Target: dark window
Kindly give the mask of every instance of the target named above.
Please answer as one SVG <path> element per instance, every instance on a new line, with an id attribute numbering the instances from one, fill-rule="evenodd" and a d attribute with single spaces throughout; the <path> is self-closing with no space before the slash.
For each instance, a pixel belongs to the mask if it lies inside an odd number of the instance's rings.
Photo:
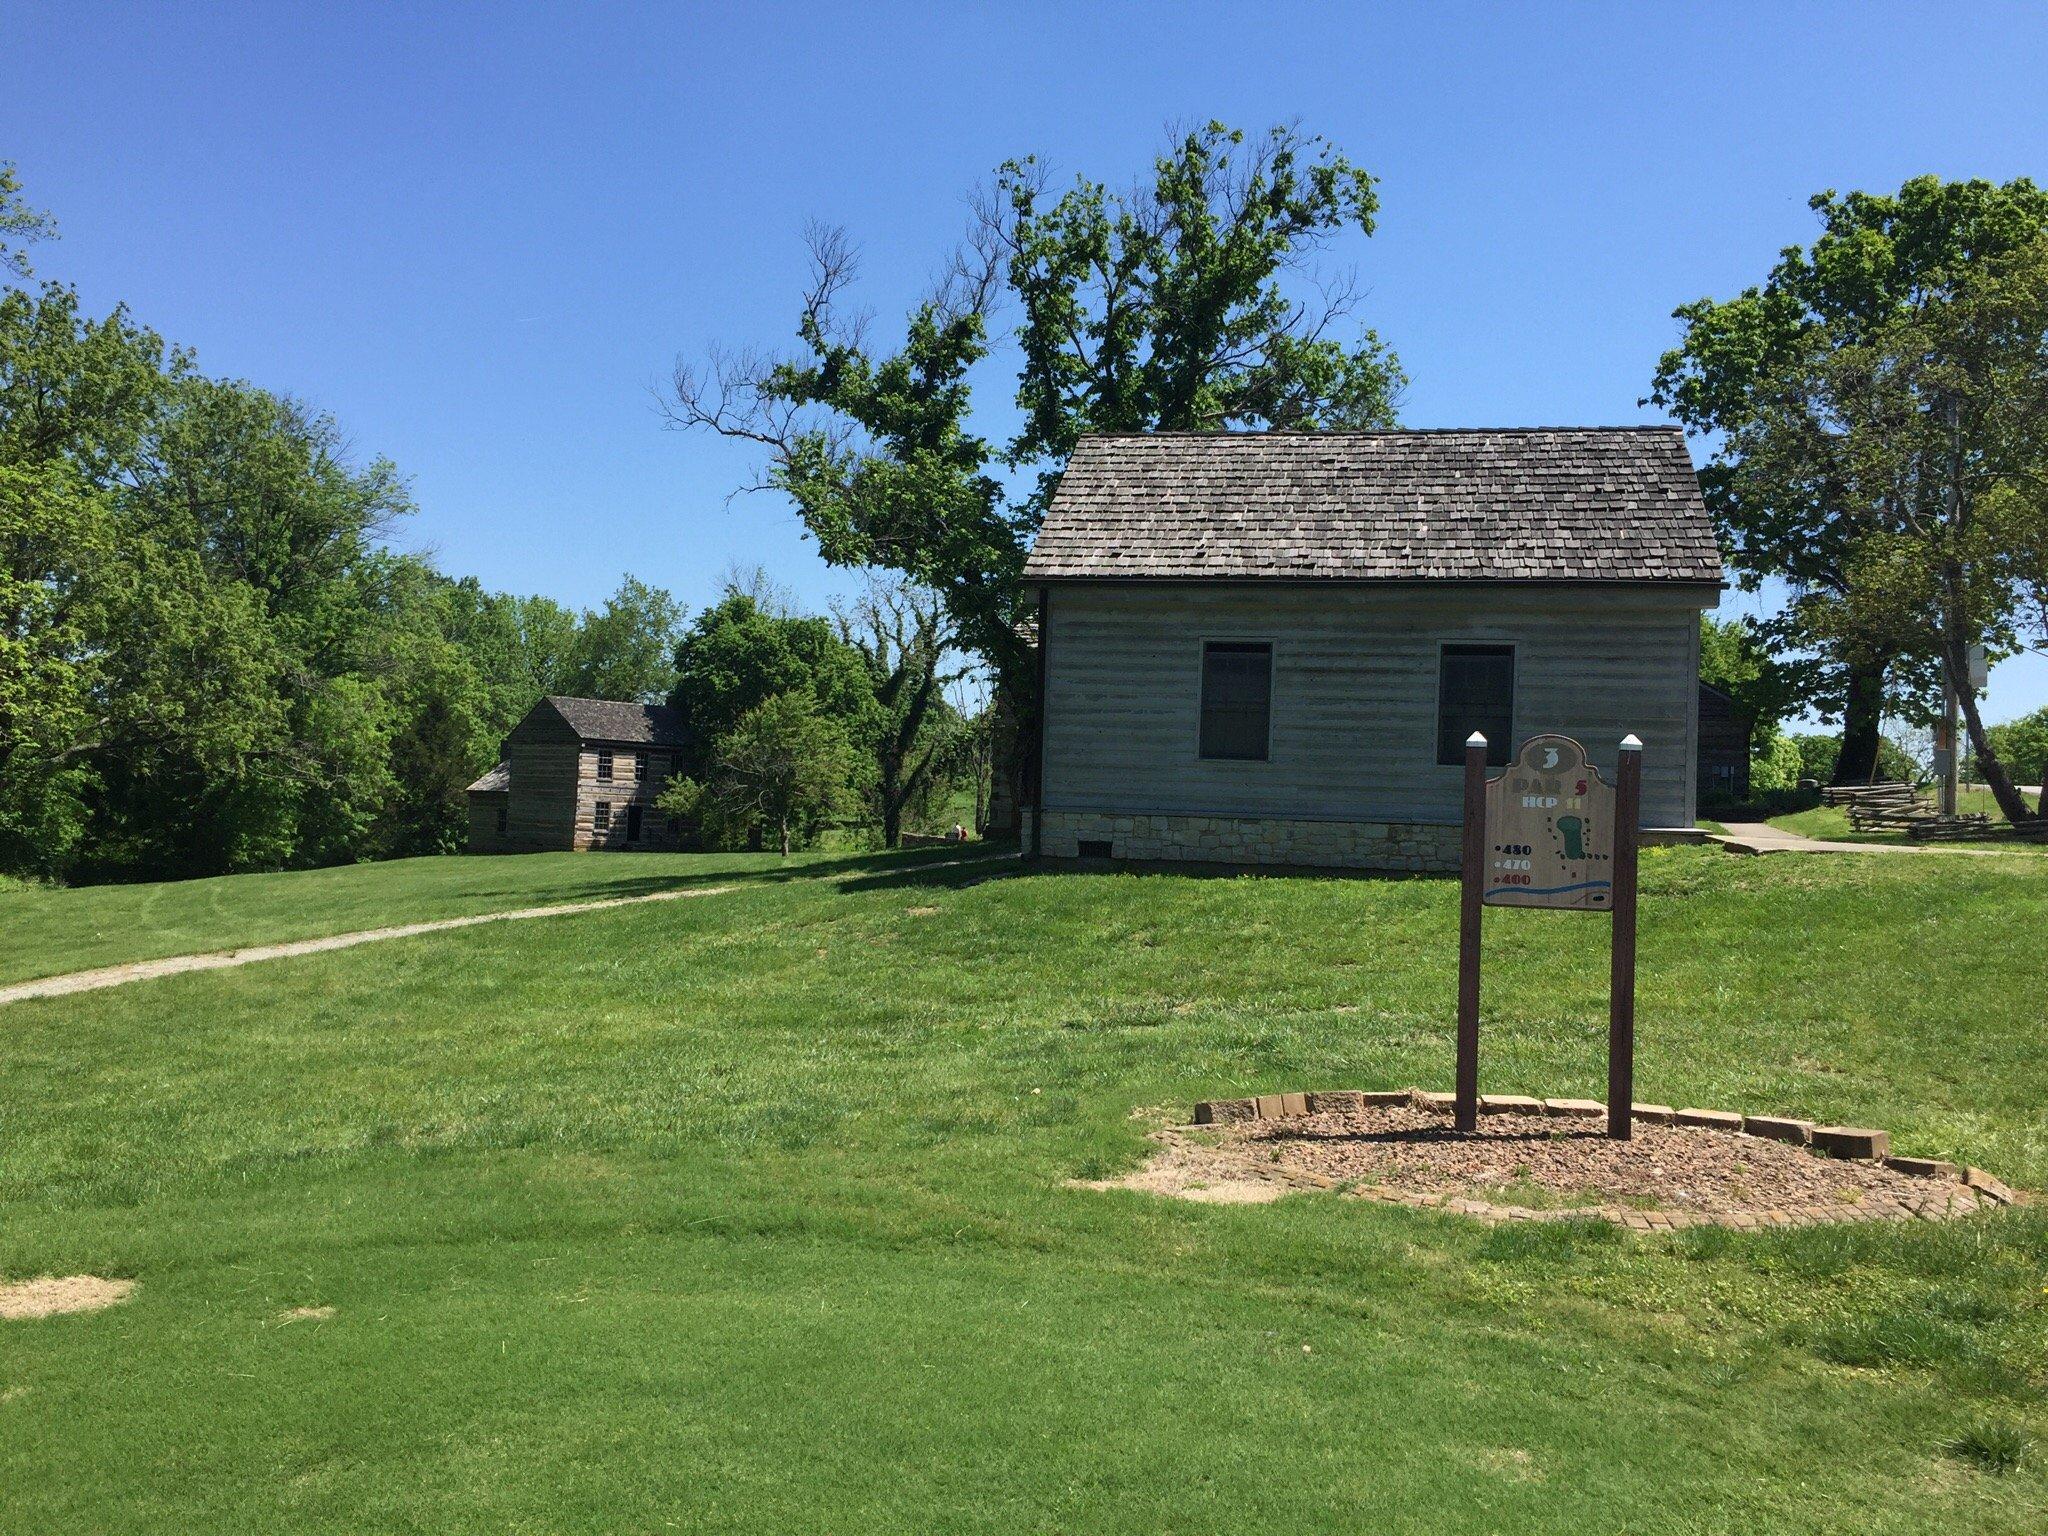
<path id="1" fill-rule="evenodd" d="M 1096 840 L 1082 839 L 1077 842 L 1077 856 L 1086 859 L 1110 859 L 1113 855 L 1113 846 L 1111 840 Z"/>
<path id="2" fill-rule="evenodd" d="M 1269 753 L 1272 647 L 1267 643 L 1212 642 L 1204 645 L 1202 678 L 1199 753 L 1202 758 L 1234 760 L 1267 760 Z"/>
<path id="3" fill-rule="evenodd" d="M 508 806 L 502 803 L 496 810 L 496 827 L 498 835 L 502 836 L 506 833 L 508 824 Z"/>
<path id="4" fill-rule="evenodd" d="M 640 804 L 630 804 L 627 809 L 626 841 L 636 842 L 641 838 L 643 809 Z"/>
<path id="5" fill-rule="evenodd" d="M 1437 747 L 1437 763 L 1450 766 L 1463 764 L 1466 739 L 1475 730 L 1486 736 L 1488 765 L 1503 766 L 1510 760 L 1514 679 L 1514 649 L 1508 645 L 1443 645 L 1440 658 Z"/>
<path id="6" fill-rule="evenodd" d="M 614 756 L 610 748 L 600 748 L 596 755 L 596 776 L 599 781 L 611 781 L 613 777 Z"/>
<path id="7" fill-rule="evenodd" d="M 643 752 L 635 752 L 634 757 L 634 778 L 636 782 L 644 781 L 647 775 L 647 755 Z"/>
<path id="8" fill-rule="evenodd" d="M 610 801 L 596 801 L 593 808 L 593 827 L 595 831 L 608 831 L 611 825 L 612 807 Z"/>

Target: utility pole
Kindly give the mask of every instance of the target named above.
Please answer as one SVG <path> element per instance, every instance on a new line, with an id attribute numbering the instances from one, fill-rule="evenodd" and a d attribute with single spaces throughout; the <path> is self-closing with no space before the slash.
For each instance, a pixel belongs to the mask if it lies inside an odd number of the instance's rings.
<path id="1" fill-rule="evenodd" d="M 1940 773 L 1939 810 L 1943 816 L 1956 816 L 1958 808 L 1959 744 L 1959 702 L 1956 669 L 1962 658 L 1958 655 L 1960 615 L 1952 611 L 1943 616 L 1943 659 L 1944 699 L 1942 721 L 1936 744 L 1937 765 Z M 1951 535 L 1956 529 L 1958 514 L 1958 476 L 1960 472 L 1960 416 L 1958 400 L 1951 394 L 1946 401 L 1946 421 L 1951 439 L 1945 478 L 1946 516 Z M 1954 601 L 1953 583 L 1949 583 L 1949 600 Z"/>
<path id="2" fill-rule="evenodd" d="M 1959 753 L 1958 748 L 1959 698 L 1952 678 L 1948 676 L 1949 668 L 1944 666 L 1944 701 L 1943 714 L 1936 742 L 1936 759 L 1940 774 L 1939 791 L 1939 811 L 1946 816 L 1956 816 L 1958 803 Z"/>

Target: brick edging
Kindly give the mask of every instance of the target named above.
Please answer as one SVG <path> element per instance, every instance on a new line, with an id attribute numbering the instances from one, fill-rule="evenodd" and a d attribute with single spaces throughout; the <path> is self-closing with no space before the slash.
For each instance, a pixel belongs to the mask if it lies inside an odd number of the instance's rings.
<path id="1" fill-rule="evenodd" d="M 1918 1217 L 1933 1220 L 1970 1213 L 1983 1204 L 2010 1206 L 2018 1200 L 2013 1190 L 1985 1170 L 1942 1160 L 1891 1155 L 1889 1132 L 1862 1127 L 1825 1126 L 1801 1119 L 1638 1103 L 1631 1107 L 1634 1120 L 1758 1136 L 1799 1145 L 1836 1159 L 1881 1163 L 1890 1170 L 1929 1181 L 1928 1194 L 1910 1200 L 1886 1196 L 1859 1207 L 1813 1206 L 1719 1215 L 1682 1211 L 1641 1211 L 1611 1205 L 1544 1210 L 1498 1205 L 1468 1196 L 1353 1187 L 1353 1195 L 1383 1203 L 1442 1208 L 1489 1221 L 1601 1218 L 1640 1230 L 1668 1230 L 1707 1225 L 1752 1229 Z M 1408 1088 L 1397 1090 L 1320 1090 L 1198 1102 L 1194 1107 L 1194 1125 L 1219 1125 L 1379 1107 L 1411 1107 L 1448 1115 L 1454 1110 L 1454 1094 Z M 1593 1100 L 1484 1094 L 1480 1112 L 1539 1114 L 1564 1119 L 1605 1120 L 1606 1104 Z M 1334 1189 L 1344 1182 L 1323 1174 L 1275 1175 L 1279 1182 L 1306 1189 Z"/>

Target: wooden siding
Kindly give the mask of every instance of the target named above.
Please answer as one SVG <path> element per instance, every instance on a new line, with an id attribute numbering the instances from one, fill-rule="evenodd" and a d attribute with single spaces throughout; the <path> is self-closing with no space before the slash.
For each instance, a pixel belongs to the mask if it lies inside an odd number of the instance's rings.
<path id="1" fill-rule="evenodd" d="M 665 748 L 613 746 L 613 777 L 609 780 L 598 779 L 598 755 L 604 744 L 584 743 L 577 754 L 572 847 L 579 849 L 626 849 L 669 852 L 680 846 L 676 833 L 652 803 L 667 782 L 675 752 Z M 628 808 L 636 803 L 642 807 L 643 822 L 640 840 L 627 842 Z M 595 827 L 595 806 L 602 800 L 611 806 L 612 826 L 602 833 Z M 634 755 L 636 751 L 647 755 L 646 778 L 634 780 Z M 518 781 L 515 770 L 515 798 Z"/>
<path id="2" fill-rule="evenodd" d="M 499 817 L 508 811 L 508 795 L 504 792 L 471 792 L 467 796 L 468 830 L 468 850 L 473 853 L 495 853 L 505 851 L 508 842 L 499 830 Z"/>
<path id="3" fill-rule="evenodd" d="M 1460 814 L 1460 768 L 1435 763 L 1438 647 L 1445 642 L 1509 643 L 1516 647 L 1514 738 L 1550 729 L 1572 735 L 1611 777 L 1618 740 L 1631 730 L 1645 741 L 1643 812 L 1646 825 L 1691 826 L 1696 802 L 1698 615 L 1713 594 L 1643 588 L 1280 586 L 1076 586 L 1054 590 L 1046 655 L 1047 741 L 1044 803 L 1048 810 L 1382 821 L 1456 821 Z M 1197 756 L 1202 643 L 1209 640 L 1270 641 L 1274 648 L 1270 761 L 1209 761 Z"/>
<path id="4" fill-rule="evenodd" d="M 516 733 L 507 739 L 504 750 L 511 774 L 506 835 L 498 845 L 505 851 L 545 851 L 629 848 L 650 851 L 672 851 L 680 845 L 676 833 L 651 803 L 666 783 L 672 753 L 667 749 L 614 746 L 614 778 L 608 782 L 597 777 L 599 746 L 572 740 L 521 740 Z M 627 842 L 628 806 L 639 803 L 644 813 L 640 840 Z M 595 805 L 603 800 L 613 807 L 613 827 L 601 834 L 595 827 Z M 648 777 L 637 783 L 633 777 L 633 751 L 648 752 Z M 475 841 L 476 825 L 472 820 L 472 848 L 487 851 Z"/>
<path id="5" fill-rule="evenodd" d="M 1750 792 L 1749 740 L 1750 722 L 1738 712 L 1726 693 L 1702 684 L 1699 691 L 1699 782 L 1701 795 L 1737 800 L 1746 799 Z"/>
<path id="6" fill-rule="evenodd" d="M 573 738 L 567 741 L 525 738 L 516 730 L 504 743 L 504 759 L 510 767 L 509 813 L 504 846 L 510 851 L 556 851 L 574 848 L 577 784 L 576 755 L 579 747 Z"/>

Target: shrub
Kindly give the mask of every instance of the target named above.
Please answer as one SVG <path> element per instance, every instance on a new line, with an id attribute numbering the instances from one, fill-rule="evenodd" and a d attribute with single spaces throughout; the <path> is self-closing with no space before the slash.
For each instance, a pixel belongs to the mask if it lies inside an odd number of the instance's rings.
<path id="1" fill-rule="evenodd" d="M 1821 803 L 1817 790 L 1794 787 L 1752 794 L 1745 800 L 1702 796 L 1698 813 L 1707 819 L 1749 821 L 1765 820 L 1814 808 Z"/>
<path id="2" fill-rule="evenodd" d="M 1800 761 L 1799 777 L 1812 779 L 1821 784 L 1831 783 L 1841 749 L 1840 735 L 1813 733 L 1807 733 L 1787 737 L 1798 749 Z"/>
<path id="3" fill-rule="evenodd" d="M 1795 738 L 1774 734 L 1762 749 L 1752 756 L 1750 784 L 1753 793 L 1793 789 L 1804 771 L 1801 749 Z"/>
<path id="4" fill-rule="evenodd" d="M 2016 781 L 2036 784 L 2044 772 L 2048 772 L 2048 706 L 2013 721 L 1989 727 L 1986 733 L 1993 751 L 1997 753 Z"/>

